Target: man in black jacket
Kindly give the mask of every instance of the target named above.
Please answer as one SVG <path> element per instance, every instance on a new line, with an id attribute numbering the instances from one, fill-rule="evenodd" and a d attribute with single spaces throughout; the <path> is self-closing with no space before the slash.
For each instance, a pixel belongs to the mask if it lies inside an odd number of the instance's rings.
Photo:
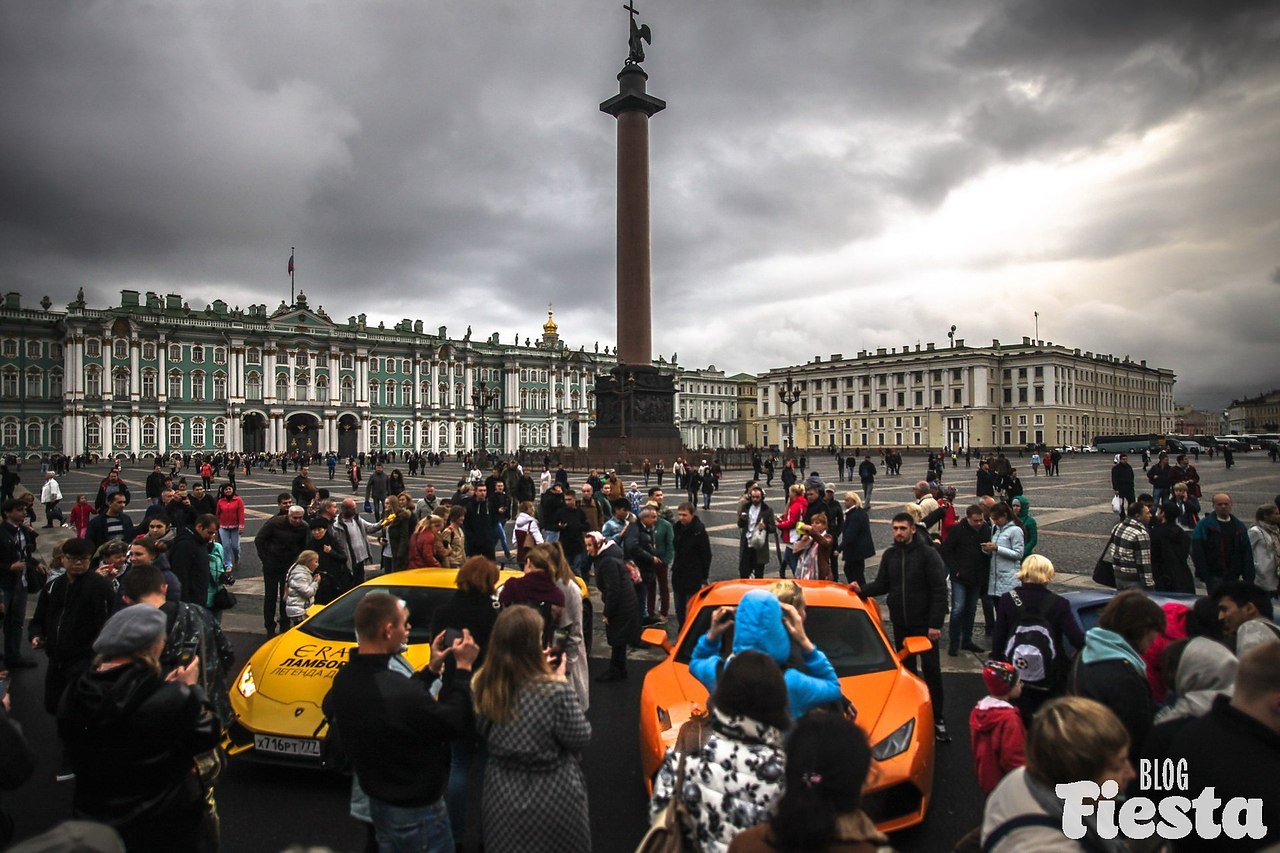
<path id="1" fill-rule="evenodd" d="M 147 476 L 145 483 L 145 496 L 152 505 L 160 503 L 162 491 L 165 487 L 166 476 L 163 472 L 161 465 L 157 463 L 153 467 L 152 473 Z"/>
<path id="2" fill-rule="evenodd" d="M 977 605 L 982 592 L 982 581 L 990 564 L 990 557 L 982 548 L 982 543 L 990 541 L 990 527 L 985 521 L 981 505 L 973 504 L 966 509 L 965 521 L 953 526 L 938 550 L 948 571 L 951 583 L 951 606 L 948 655 L 955 657 L 960 649 L 981 653 L 987 651 L 973 641 L 972 634 Z"/>
<path id="3" fill-rule="evenodd" d="M 675 596 L 675 606 L 678 623 L 683 626 L 688 599 L 708 582 L 712 554 L 709 536 L 701 519 L 697 517 L 695 504 L 682 502 L 677 509 L 678 519 L 674 534 L 675 551 L 671 571 L 671 583 Z"/>
<path id="4" fill-rule="evenodd" d="M 116 493 L 107 504 L 105 511 L 93 515 L 87 525 L 85 537 L 95 550 L 110 539 L 119 539 L 127 543 L 133 541 L 135 530 L 134 525 L 125 510 L 127 499 L 122 493 Z"/>
<path id="5" fill-rule="evenodd" d="M 931 644 L 930 650 L 922 654 L 923 678 L 928 686 L 935 717 L 935 736 L 939 742 L 950 742 L 943 714 L 943 688 L 940 665 L 939 644 L 947 606 L 946 571 L 941 558 L 927 538 L 917 533 L 914 518 L 905 512 L 893 516 L 891 526 L 894 544 L 884 552 L 876 579 L 863 588 L 855 582 L 849 586 L 864 599 L 888 593 L 887 601 L 896 649 L 902 649 L 908 636 L 926 636 Z M 915 657 L 908 657 L 905 663 L 913 672 L 917 671 Z"/>
<path id="6" fill-rule="evenodd" d="M 641 573 L 644 588 L 644 596 L 641 603 L 644 609 L 643 626 L 665 624 L 665 615 L 659 616 L 655 610 L 668 611 L 667 567 L 656 552 L 653 540 L 656 512 L 652 507 L 643 507 L 638 517 L 638 521 L 627 526 L 622 538 L 624 558 L 633 561 Z M 659 585 L 661 585 L 662 600 L 656 599 Z"/>
<path id="7" fill-rule="evenodd" d="M 336 675 L 322 705 L 331 733 L 353 768 L 357 779 L 370 800 L 370 812 L 379 843 L 395 840 L 385 849 L 432 850 L 451 846 L 452 833 L 443 795 L 449 771 L 450 739 L 469 735 L 474 727 L 470 670 L 480 651 L 467 628 L 451 647 L 445 647 L 443 631 L 433 641 L 431 663 L 409 679 L 389 670 L 389 659 L 406 645 L 409 635 L 409 614 L 398 598 L 380 590 L 367 593 L 354 612 L 358 649 Z M 456 665 L 444 682 L 437 701 L 429 691 L 450 655 Z"/>
<path id="8" fill-rule="evenodd" d="M 32 647 L 44 649 L 48 656 L 44 700 L 46 709 L 51 715 L 56 713 L 59 701 L 67 685 L 88 668 L 93 656 L 93 642 L 114 609 L 116 597 L 110 581 L 90 570 L 93 553 L 91 543 L 79 538 L 66 541 L 62 548 L 65 573 L 47 584 L 41 592 L 29 627 Z"/>
<path id="9" fill-rule="evenodd" d="M 180 582 L 182 601 L 207 608 L 210 579 L 210 555 L 213 543 L 218 538 L 218 524 L 216 516 L 207 513 L 196 518 L 194 526 L 179 528 L 169 553 L 171 570 Z"/>
<path id="10" fill-rule="evenodd" d="M 463 525 L 466 551 L 467 556 L 483 556 L 490 560 L 495 560 L 496 538 L 496 521 L 489 501 L 487 488 L 483 483 L 475 487 L 473 497 L 463 503 L 466 513 Z"/>
<path id="11" fill-rule="evenodd" d="M 262 563 L 264 584 L 263 615 L 268 636 L 273 636 L 276 628 L 275 612 L 279 611 L 281 627 L 288 624 L 282 592 L 285 575 L 305 546 L 308 530 L 305 521 L 305 508 L 296 505 L 288 508 L 285 514 L 274 516 L 263 524 L 256 536 L 254 543 Z"/>
<path id="12" fill-rule="evenodd" d="M 1208 713 L 1187 723 L 1173 738 L 1168 757 L 1187 761 L 1186 796 L 1193 797 L 1211 787 L 1218 802 L 1227 803 L 1239 798 L 1261 802 L 1260 810 L 1251 810 L 1245 817 L 1261 812 L 1261 821 L 1247 821 L 1260 831 L 1233 843 L 1220 838 L 1212 841 L 1196 832 L 1177 842 L 1177 851 L 1221 850 L 1228 846 L 1234 850 L 1259 850 L 1266 847 L 1268 831 L 1273 839 L 1280 822 L 1280 797 L 1276 797 L 1276 781 L 1280 776 L 1280 671 L 1280 644 L 1269 643 L 1245 654 L 1239 661 L 1233 693 L 1217 695 Z"/>

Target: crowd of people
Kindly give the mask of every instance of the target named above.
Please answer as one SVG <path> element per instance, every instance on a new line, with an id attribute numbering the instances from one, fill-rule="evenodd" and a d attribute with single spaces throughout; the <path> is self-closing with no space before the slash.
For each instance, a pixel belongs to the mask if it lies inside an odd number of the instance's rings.
<path id="1" fill-rule="evenodd" d="M 775 555 L 781 579 L 716 612 L 691 653 L 690 672 L 709 692 L 708 712 L 681 731 L 654 781 L 653 816 L 677 813 L 695 850 L 876 850 L 888 843 L 861 807 L 872 755 L 827 658 L 806 634 L 802 581 L 842 579 L 863 598 L 884 596 L 893 644 L 923 637 L 929 649 L 904 658 L 929 688 L 938 743 L 951 741 L 941 673 L 940 650 L 981 652 L 987 694 L 968 715 L 976 782 L 987 798 L 983 821 L 967 841 L 986 849 L 1121 849 L 1088 817 L 1084 839 L 1067 839 L 1056 785 L 1088 780 L 1140 795 L 1132 769 L 1140 758 L 1187 759 L 1193 785 L 1265 800 L 1280 765 L 1280 628 L 1274 623 L 1280 503 L 1258 508 L 1251 529 L 1233 515 L 1230 495 L 1219 493 L 1201 518 L 1199 478 L 1183 459 L 1149 468 L 1150 496 L 1116 490 L 1123 512 L 1101 556 L 1117 591 L 1087 632 L 1051 585 L 1055 567 L 1040 553 L 1032 507 L 1007 459 L 979 459 L 973 504 L 960 508 L 936 458 L 890 525 L 892 539 L 869 580 L 867 562 L 876 554 L 867 508 L 877 470 L 869 458 L 842 468 L 864 488 L 843 493 L 786 460 L 786 504 L 773 509 L 754 478 L 737 498 L 739 577 L 764 577 Z M 358 645 L 324 702 L 334 760 L 355 773 L 351 812 L 368 826 L 368 849 L 589 850 L 588 786 L 577 758 L 590 741 L 588 673 L 579 579 L 599 588 L 611 662 L 598 681 L 621 681 L 642 628 L 686 621 L 689 600 L 710 578 L 713 551 L 697 498 L 719 491 L 720 475 L 708 464 L 679 472 L 690 499 L 668 508 L 662 485 L 626 484 L 614 470 L 591 471 L 575 489 L 563 468 L 532 473 L 512 459 L 484 473 L 472 465 L 450 496 L 428 484 L 415 499 L 397 471 L 376 460 L 367 479 L 351 460 L 352 497 L 334 498 L 298 459 L 295 477 L 254 539 L 264 579 L 263 620 L 268 635 L 300 623 L 313 603 L 330 602 L 373 572 L 438 566 L 457 569 L 457 593 L 429 618 L 432 662 L 416 673 L 403 656 L 413 616 L 396 597 L 371 591 L 354 614 Z M 75 815 L 112 827 L 130 849 L 217 849 L 218 742 L 231 716 L 226 679 L 235 658 L 218 622 L 239 565 L 245 508 L 233 481 L 218 485 L 203 461 L 196 483 L 156 466 L 141 487 L 147 508 L 133 521 L 130 485 L 113 469 L 68 523 L 46 508 L 47 524 L 70 523 L 78 535 L 59 544 L 47 566 L 39 559 L 33 503 L 14 497 L 1 504 L 5 669 L 32 666 L 29 647 L 48 654 L 43 705 L 57 720 L 64 775 L 75 782 Z M 1258 758 L 1246 772 L 1205 747 L 1212 737 Z M 1155 603 L 1148 592 L 1195 592 L 1197 578 L 1208 592 L 1192 603 Z M 20 759 L 23 747 L 6 712 L 0 726 Z M 524 572 L 498 589 L 499 568 L 510 563 Z M 154 730 L 167 732 L 164 751 L 141 741 Z M 25 595 L 37 596 L 24 642 Z M 985 632 L 975 637 L 977 606 L 983 606 Z"/>

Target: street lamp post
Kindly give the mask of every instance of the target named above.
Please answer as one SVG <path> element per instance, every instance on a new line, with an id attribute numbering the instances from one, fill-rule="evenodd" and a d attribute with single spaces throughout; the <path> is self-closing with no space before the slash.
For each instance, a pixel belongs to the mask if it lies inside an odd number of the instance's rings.
<path id="1" fill-rule="evenodd" d="M 786 371 L 785 376 L 785 384 L 779 390 L 779 403 L 787 408 L 788 435 L 790 446 L 784 448 L 784 455 L 789 456 L 794 456 L 795 446 L 795 438 L 793 412 L 794 405 L 799 401 L 801 394 L 799 388 L 794 385 L 791 371 Z"/>
<path id="2" fill-rule="evenodd" d="M 615 467 L 623 471 L 623 464 L 628 459 L 627 443 L 626 414 L 629 407 L 633 404 L 636 385 L 635 373 L 627 372 L 624 379 L 619 383 L 618 373 L 611 373 L 605 380 L 614 387 L 619 403 L 620 433 L 619 432 L 621 458 Z"/>
<path id="3" fill-rule="evenodd" d="M 473 405 L 479 413 L 480 421 L 480 446 L 477 467 L 483 468 L 488 465 L 487 446 L 487 414 L 490 410 L 497 409 L 501 403 L 501 390 L 498 384 L 490 388 L 486 380 L 480 380 L 471 395 Z"/>

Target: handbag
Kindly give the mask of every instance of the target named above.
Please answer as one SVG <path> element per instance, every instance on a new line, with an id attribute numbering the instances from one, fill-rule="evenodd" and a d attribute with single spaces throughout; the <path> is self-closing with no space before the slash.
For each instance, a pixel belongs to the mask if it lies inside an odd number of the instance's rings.
<path id="1" fill-rule="evenodd" d="M 675 781 L 671 798 L 667 805 L 657 816 L 636 849 L 636 853 L 683 853 L 697 849 L 689 840 L 688 832 L 693 822 L 683 798 L 686 757 L 692 749 L 701 749 L 706 740 L 706 717 L 693 717 L 682 726 L 676 740 L 676 747 L 679 753 Z"/>
<path id="2" fill-rule="evenodd" d="M 373 509 L 371 500 L 367 499 L 364 503 L 364 513 L 371 513 Z"/>
<path id="3" fill-rule="evenodd" d="M 1113 533 L 1101 556 L 1095 565 L 1092 575 L 1093 581 L 1100 585 L 1112 588 L 1117 587 L 1113 563 L 1105 559 L 1115 538 Z"/>
<path id="4" fill-rule="evenodd" d="M 212 600 L 212 609 L 216 611 L 220 611 L 232 609 L 236 606 L 237 600 L 235 594 L 222 585 L 214 594 Z"/>
<path id="5" fill-rule="evenodd" d="M 753 550 L 761 550 L 767 548 L 768 532 L 766 528 L 757 525 L 751 532 L 748 538 L 748 547 Z"/>
<path id="6" fill-rule="evenodd" d="M 627 560 L 624 564 L 627 570 L 631 580 L 634 585 L 639 585 L 643 583 L 643 579 L 640 570 L 633 561 Z"/>

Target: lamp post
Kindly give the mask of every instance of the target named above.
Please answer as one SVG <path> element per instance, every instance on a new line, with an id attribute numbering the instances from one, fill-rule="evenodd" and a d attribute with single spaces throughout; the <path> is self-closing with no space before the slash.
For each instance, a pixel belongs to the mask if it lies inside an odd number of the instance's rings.
<path id="1" fill-rule="evenodd" d="M 619 432 L 621 458 L 616 466 L 619 470 L 623 470 L 623 463 L 627 461 L 628 456 L 627 445 L 626 416 L 628 408 L 633 404 L 636 385 L 636 379 L 634 373 L 629 371 L 625 374 L 625 378 L 619 381 L 619 372 L 611 373 L 605 380 L 614 387 L 619 403 L 620 433 Z"/>
<path id="2" fill-rule="evenodd" d="M 487 447 L 487 412 L 500 406 L 501 402 L 501 390 L 498 384 L 490 388 L 486 380 L 481 380 L 473 390 L 471 397 L 473 405 L 480 415 L 480 446 L 478 458 L 478 467 L 482 468 L 488 464 Z"/>
<path id="3" fill-rule="evenodd" d="M 786 407 L 787 411 L 788 435 L 790 443 L 790 447 L 784 447 L 784 456 L 794 456 L 795 448 L 795 438 L 793 412 L 794 405 L 799 401 L 801 394 L 799 388 L 794 385 L 791 373 L 788 369 L 785 374 L 785 383 L 778 391 L 780 404 Z"/>

